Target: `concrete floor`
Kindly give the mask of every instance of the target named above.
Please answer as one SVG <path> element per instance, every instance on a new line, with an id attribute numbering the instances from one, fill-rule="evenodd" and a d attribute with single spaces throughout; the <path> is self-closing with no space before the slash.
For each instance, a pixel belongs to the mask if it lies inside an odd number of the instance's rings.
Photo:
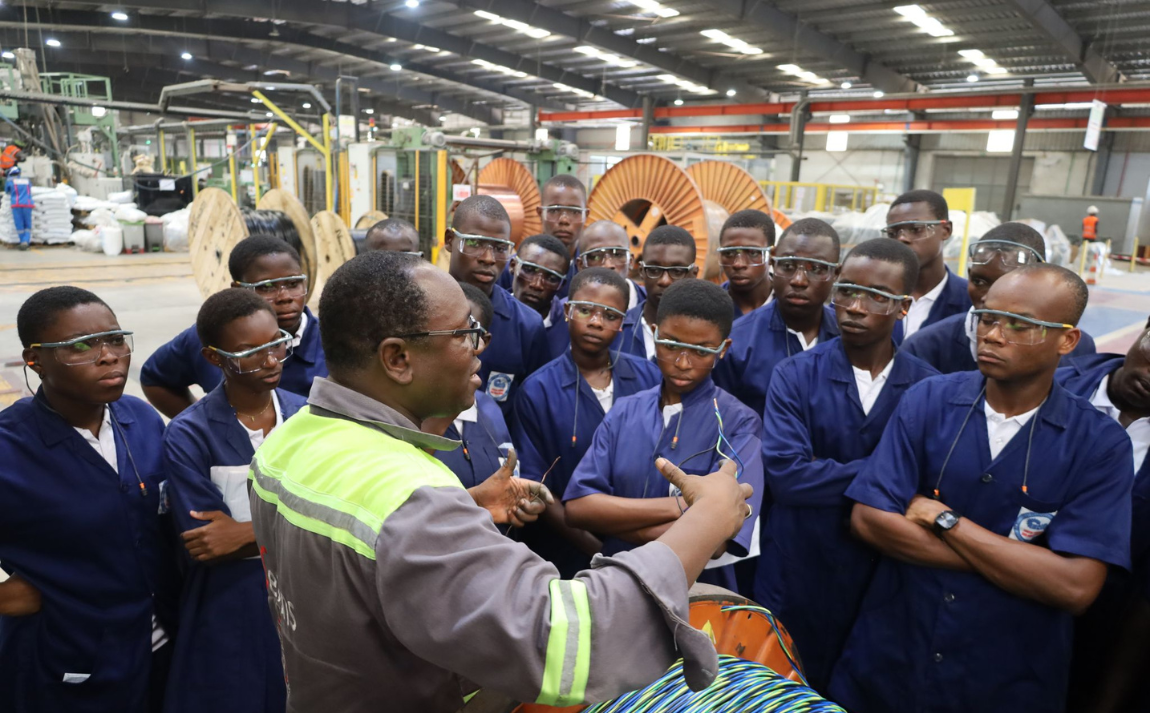
<path id="1" fill-rule="evenodd" d="M 68 246 L 37 247 L 23 253 L 0 247 L 0 363 L 18 365 L 21 348 L 15 326 L 16 314 L 23 301 L 35 291 L 52 285 L 71 284 L 95 291 L 113 308 L 123 328 L 134 331 L 135 348 L 127 393 L 140 396 L 139 369 L 153 350 L 193 323 L 201 301 L 187 253 L 156 253 L 108 257 L 101 254 L 84 253 Z M 1138 267 L 1134 273 L 1127 272 L 1128 265 L 1116 264 L 1119 269 L 1104 275 L 1100 285 L 1091 289 L 1091 302 L 1081 326 L 1097 340 L 1099 351 L 1125 352 L 1143 327 L 1150 312 L 1150 269 Z M 0 378 L 23 380 L 18 371 L 8 368 Z"/>

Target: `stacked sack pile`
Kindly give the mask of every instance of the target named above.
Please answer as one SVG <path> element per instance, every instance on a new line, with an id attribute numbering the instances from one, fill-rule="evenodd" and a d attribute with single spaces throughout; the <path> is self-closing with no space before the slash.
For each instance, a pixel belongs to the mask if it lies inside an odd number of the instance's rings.
<path id="1" fill-rule="evenodd" d="M 55 188 L 32 187 L 33 199 L 34 203 L 31 241 L 37 244 L 57 244 L 70 242 L 72 232 L 71 205 L 77 196 L 75 190 L 65 184 L 61 184 Z M 5 193 L 0 206 L 0 242 L 15 244 L 19 242 L 11 207 L 11 197 Z"/>

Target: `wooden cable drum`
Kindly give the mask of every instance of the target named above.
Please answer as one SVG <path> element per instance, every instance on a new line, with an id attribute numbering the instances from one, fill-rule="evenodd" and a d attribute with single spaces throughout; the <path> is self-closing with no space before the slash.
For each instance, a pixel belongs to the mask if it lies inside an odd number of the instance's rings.
<path id="1" fill-rule="evenodd" d="M 507 158 L 497 158 L 489 163 L 479 172 L 477 193 L 481 195 L 490 195 L 500 202 L 508 212 L 512 223 L 511 240 L 517 244 L 525 238 L 542 232 L 542 223 L 536 209 L 542 206 L 541 198 L 537 183 L 530 171 L 517 161 Z"/>
<path id="2" fill-rule="evenodd" d="M 388 215 L 382 211 L 376 210 L 372 210 L 362 215 L 355 223 L 355 229 L 368 229 L 379 222 L 387 219 Z"/>
<path id="3" fill-rule="evenodd" d="M 721 269 L 718 263 L 718 241 L 722 225 L 731 214 L 747 209 L 758 210 L 771 215 L 770 201 L 758 182 L 746 171 L 737 165 L 725 161 L 707 160 L 691 164 L 686 171 L 695 181 L 703 195 L 706 207 L 710 241 L 703 270 L 706 276 L 720 275 Z M 718 228 L 713 224 L 718 221 Z"/>
<path id="4" fill-rule="evenodd" d="M 467 182 L 467 174 L 463 167 L 457 159 L 451 159 L 450 166 L 453 184 L 463 184 Z"/>
<path id="5" fill-rule="evenodd" d="M 623 226 L 630 238 L 633 249 L 641 249 L 651 231 L 662 225 L 669 224 L 684 228 L 695 238 L 697 249 L 697 264 L 703 269 L 708 253 L 710 230 L 706 208 L 701 190 L 694 180 L 674 162 L 656 154 L 639 154 L 622 160 L 598 179 L 588 201 L 589 213 L 588 224 L 598 220 L 608 220 Z M 714 277 L 703 270 L 705 277 Z"/>
<path id="6" fill-rule="evenodd" d="M 252 233 L 249 222 L 254 221 L 257 214 L 241 211 L 225 191 L 213 187 L 201 190 L 191 205 L 189 220 L 189 249 L 194 278 L 201 293 L 204 298 L 230 286 L 232 279 L 228 269 L 228 260 L 235 245 Z M 314 291 L 317 263 L 316 243 L 309 218 L 301 203 L 294 196 L 279 189 L 272 189 L 262 197 L 257 207 L 257 211 L 279 214 L 279 222 L 290 229 L 278 231 L 289 244 L 297 238 L 304 274 L 308 276 L 309 289 Z"/>
<path id="7" fill-rule="evenodd" d="M 324 285 L 336 269 L 356 255 L 356 247 L 350 232 L 340 216 L 334 212 L 324 210 L 313 216 L 310 222 L 315 239 L 316 259 L 316 282 L 310 293 L 310 303 L 313 308 L 318 308 L 318 301 Z"/>

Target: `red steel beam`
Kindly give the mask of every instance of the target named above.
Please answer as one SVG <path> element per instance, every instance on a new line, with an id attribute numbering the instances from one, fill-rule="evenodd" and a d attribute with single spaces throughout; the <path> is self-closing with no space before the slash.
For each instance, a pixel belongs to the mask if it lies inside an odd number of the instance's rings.
<path id="1" fill-rule="evenodd" d="M 888 122 L 861 122 L 845 124 L 809 123 L 804 129 L 811 133 L 825 133 L 829 131 L 845 131 L 853 133 L 873 132 L 917 133 L 940 132 L 983 132 L 993 130 L 1010 130 L 1016 128 L 1016 121 L 976 120 L 942 120 L 936 121 Z M 784 123 L 714 126 L 654 126 L 649 129 L 651 134 L 785 134 L 789 132 L 789 125 Z M 1087 124 L 1087 118 L 1034 118 L 1029 121 L 1027 130 L 1084 130 Z M 1150 128 L 1150 117 L 1117 117 L 1109 120 L 1102 130 L 1137 129 Z"/>

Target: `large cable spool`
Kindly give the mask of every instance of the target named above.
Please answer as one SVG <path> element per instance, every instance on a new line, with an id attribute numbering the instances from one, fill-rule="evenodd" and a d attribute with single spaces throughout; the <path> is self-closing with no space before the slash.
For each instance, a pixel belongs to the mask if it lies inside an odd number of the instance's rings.
<path id="1" fill-rule="evenodd" d="M 457 159 L 451 159 L 450 166 L 453 184 L 463 184 L 467 183 L 467 173 L 463 167 Z"/>
<path id="2" fill-rule="evenodd" d="M 536 209 L 542 205 L 541 197 L 535 177 L 521 163 L 509 158 L 497 158 L 490 162 L 479 172 L 477 194 L 492 196 L 501 203 L 507 211 L 511 220 L 511 240 L 517 244 L 525 238 L 542 232 L 542 223 Z"/>
<path id="3" fill-rule="evenodd" d="M 622 160 L 599 178 L 588 200 L 589 212 L 588 223 L 600 220 L 608 220 L 623 226 L 630 238 L 633 249 L 641 249 L 651 231 L 662 225 L 670 224 L 684 228 L 695 238 L 697 250 L 696 262 L 703 271 L 703 277 L 715 277 L 704 269 L 710 241 L 710 223 L 718 222 L 719 228 L 726 218 L 720 206 L 706 207 L 701 189 L 690 175 L 670 160 L 655 154 L 639 154 Z"/>
<path id="4" fill-rule="evenodd" d="M 372 210 L 362 215 L 356 222 L 354 227 L 358 230 L 362 229 L 367 230 L 377 223 L 389 218 L 385 212 L 377 210 Z"/>
<path id="5" fill-rule="evenodd" d="M 771 215 L 770 201 L 758 182 L 746 171 L 737 165 L 724 161 L 708 160 L 691 164 L 686 171 L 697 183 L 705 201 L 709 231 L 709 241 L 703 272 L 707 275 L 714 275 L 720 272 L 717 249 L 722 225 L 732 213 L 751 208 Z"/>
<path id="6" fill-rule="evenodd" d="M 317 264 L 316 240 L 306 210 L 296 197 L 280 189 L 272 189 L 261 198 L 255 211 L 240 211 L 227 192 L 214 188 L 201 190 L 191 205 L 189 220 L 189 248 L 194 277 L 201 294 L 205 298 L 229 286 L 232 281 L 228 266 L 228 258 L 237 243 L 255 232 L 267 232 L 282 238 L 300 253 L 303 271 L 308 278 L 309 289 L 314 295 Z"/>
<path id="7" fill-rule="evenodd" d="M 315 239 L 316 261 L 316 275 L 315 284 L 310 293 L 310 303 L 314 308 L 318 308 L 319 298 L 326 282 L 339 267 L 356 256 L 356 247 L 350 231 L 339 215 L 331 211 L 323 210 L 312 217 L 310 223 Z"/>

